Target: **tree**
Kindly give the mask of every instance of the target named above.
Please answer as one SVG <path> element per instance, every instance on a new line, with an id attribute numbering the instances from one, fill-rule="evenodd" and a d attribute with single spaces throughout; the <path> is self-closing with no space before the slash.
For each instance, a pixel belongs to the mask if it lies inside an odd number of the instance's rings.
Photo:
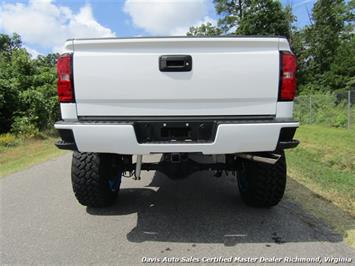
<path id="1" fill-rule="evenodd" d="M 214 26 L 209 22 L 205 23 L 207 24 L 202 24 L 199 26 L 194 27 L 190 27 L 190 29 L 188 33 L 187 31 L 187 36 L 217 36 L 222 34 L 222 30 L 219 28 L 215 26 Z"/>
<path id="2" fill-rule="evenodd" d="M 353 35 L 355 31 L 355 0 L 350 0 L 346 5 L 345 22 L 345 30 L 347 33 L 351 33 L 351 35 Z"/>
<path id="3" fill-rule="evenodd" d="M 20 36 L 16 34 L 9 36 L 4 34 L 0 34 L 0 133 L 8 132 L 11 128 L 15 132 L 28 132 L 28 128 L 32 130 L 40 130 L 48 128 L 54 120 L 58 119 L 59 113 L 59 108 L 56 91 L 56 74 L 55 65 L 58 54 L 50 54 L 46 56 L 40 56 L 36 59 L 32 59 L 29 53 L 23 48 Z"/>
<path id="4" fill-rule="evenodd" d="M 347 4 L 342 0 L 318 0 L 314 5 L 312 11 L 312 19 L 311 24 L 293 34 L 293 36 L 298 36 L 293 41 L 292 47 L 298 58 L 299 72 L 298 70 L 299 91 L 307 92 L 320 91 L 339 91 L 351 87 L 350 77 L 352 72 L 353 56 L 352 57 L 354 40 L 353 35 L 353 11 L 354 1 L 352 0 Z"/>
<path id="5" fill-rule="evenodd" d="M 306 34 L 308 35 L 311 58 L 311 71 L 314 73 L 323 74 L 330 69 L 330 67 L 335 58 L 335 53 L 341 42 L 340 36 L 344 29 L 345 24 L 344 24 L 346 16 L 346 8 L 343 0 L 318 0 L 313 7 L 312 16 L 313 24 L 309 27 L 306 28 Z"/>
<path id="6" fill-rule="evenodd" d="M 218 26 L 214 27 L 209 23 L 196 27 L 191 27 L 187 35 L 198 35 L 209 36 L 225 34 L 226 35 L 270 35 L 290 37 L 291 25 L 294 19 L 291 9 L 283 8 L 281 4 L 277 1 L 269 0 L 214 0 L 216 11 L 221 17 L 218 21 Z"/>
<path id="7" fill-rule="evenodd" d="M 235 31 L 237 27 L 240 23 L 243 17 L 245 12 L 249 7 L 252 1 L 248 0 L 214 0 L 215 8 L 218 15 L 223 16 L 219 19 L 218 24 L 222 31 L 225 33 L 235 32 Z"/>
<path id="8" fill-rule="evenodd" d="M 16 50 L 22 46 L 22 42 L 20 36 L 17 34 L 15 33 L 11 36 L 4 34 L 0 34 L 0 52 L 2 56 L 9 56 L 15 48 Z"/>
<path id="9" fill-rule="evenodd" d="M 10 129 L 14 113 L 20 108 L 20 103 L 18 100 L 20 90 L 28 84 L 28 73 L 31 72 L 31 67 L 29 63 L 30 58 L 26 51 L 21 48 L 22 43 L 19 35 L 15 34 L 11 36 L 0 34 L 0 132 L 6 132 Z"/>
<path id="10" fill-rule="evenodd" d="M 284 36 L 290 39 L 291 31 L 291 25 L 294 19 L 289 9 L 283 8 L 280 2 L 271 0 L 251 0 L 249 6 L 244 10 L 243 17 L 240 18 L 240 22 L 236 29 L 236 34 L 249 35 L 263 35 Z"/>
<path id="11" fill-rule="evenodd" d="M 323 80 L 326 85 L 329 86 L 332 91 L 341 91 L 355 89 L 355 36 L 351 36 L 353 38 L 344 40 L 339 46 L 335 52 L 334 61 L 331 63 L 329 71 L 325 72 Z"/>

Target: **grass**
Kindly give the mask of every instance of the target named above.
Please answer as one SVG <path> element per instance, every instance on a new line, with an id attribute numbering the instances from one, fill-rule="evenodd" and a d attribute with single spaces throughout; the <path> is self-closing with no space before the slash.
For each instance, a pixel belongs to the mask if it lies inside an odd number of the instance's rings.
<path id="1" fill-rule="evenodd" d="M 308 194 L 300 189 L 294 189 L 297 191 L 288 190 L 288 195 L 294 200 L 300 203 L 306 208 L 332 226 L 339 232 L 343 234 L 348 243 L 355 247 L 355 156 L 355 129 L 350 130 L 337 128 L 329 128 L 317 125 L 306 125 L 300 127 L 297 132 L 295 138 L 301 140 L 301 145 L 295 149 L 287 151 L 288 173 L 294 180 L 291 180 L 291 187 L 296 187 L 296 183 L 307 188 L 310 192 Z"/>
<path id="2" fill-rule="evenodd" d="M 44 139 L 31 139 L 22 141 L 18 141 L 18 145 L 9 147 L 0 146 L 0 177 L 2 177 L 10 174 L 30 167 L 35 164 L 45 161 L 49 159 L 54 158 L 60 155 L 65 154 L 65 151 L 60 150 L 56 148 L 54 144 L 57 139 L 52 137 L 48 137 Z"/>

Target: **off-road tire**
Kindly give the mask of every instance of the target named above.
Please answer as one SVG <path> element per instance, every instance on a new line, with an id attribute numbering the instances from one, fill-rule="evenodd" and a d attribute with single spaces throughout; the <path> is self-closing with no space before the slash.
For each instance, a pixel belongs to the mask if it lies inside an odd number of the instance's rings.
<path id="1" fill-rule="evenodd" d="M 275 165 L 262 163 L 244 159 L 241 159 L 241 169 L 239 169 L 237 174 L 238 180 L 238 185 L 241 197 L 246 204 L 255 207 L 268 208 L 277 205 L 283 197 L 286 185 L 287 170 L 285 155 L 283 151 L 277 152 L 282 156 Z"/>
<path id="2" fill-rule="evenodd" d="M 79 203 L 85 206 L 98 208 L 101 207 L 105 207 L 113 204 L 117 196 L 119 188 L 119 183 L 117 191 L 111 190 L 108 182 L 114 175 L 109 156 L 101 155 L 96 153 L 74 152 L 72 159 L 72 166 L 71 173 L 72 185 L 75 196 Z"/>

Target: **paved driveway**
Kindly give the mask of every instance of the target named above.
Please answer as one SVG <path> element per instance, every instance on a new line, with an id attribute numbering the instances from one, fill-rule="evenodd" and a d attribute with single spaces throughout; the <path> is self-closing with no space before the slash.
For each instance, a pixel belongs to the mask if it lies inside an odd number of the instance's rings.
<path id="1" fill-rule="evenodd" d="M 299 207 L 287 199 L 272 209 L 253 209 L 242 204 L 232 176 L 216 178 L 209 172 L 198 172 L 188 178 L 180 180 L 170 180 L 161 174 L 153 172 L 144 172 L 141 182 L 125 178 L 119 199 L 113 207 L 99 210 L 84 207 L 78 204 L 71 191 L 70 170 L 71 155 L 67 155 L 41 164 L 29 169 L 0 179 L 1 207 L 0 211 L 1 247 L 1 264 L 12 263 L 46 264 L 50 263 L 71 264 L 86 264 L 91 263 L 106 264 L 139 265 L 144 257 L 148 259 L 185 258 L 201 259 L 238 257 L 245 259 L 265 257 L 296 258 L 306 257 L 311 258 L 321 256 L 323 261 L 326 256 L 355 258 L 354 251 L 344 244 L 342 237 L 332 232 L 329 228 L 307 214 Z"/>

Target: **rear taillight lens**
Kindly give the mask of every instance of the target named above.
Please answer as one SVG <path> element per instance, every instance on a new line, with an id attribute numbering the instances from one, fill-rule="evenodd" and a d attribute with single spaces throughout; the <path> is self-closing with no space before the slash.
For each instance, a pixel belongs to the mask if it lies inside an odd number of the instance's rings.
<path id="1" fill-rule="evenodd" d="M 295 55 L 289 52 L 281 52 L 280 57 L 281 55 L 281 59 L 280 61 L 281 65 L 280 80 L 280 85 L 279 100 L 284 101 L 292 101 L 294 98 L 296 94 L 296 86 L 297 88 L 296 80 L 296 76 L 297 64 Z"/>
<path id="2" fill-rule="evenodd" d="M 57 87 L 59 100 L 61 103 L 74 102 L 74 94 L 72 68 L 72 54 L 64 54 L 59 57 L 57 61 L 57 67 L 58 83 Z"/>

